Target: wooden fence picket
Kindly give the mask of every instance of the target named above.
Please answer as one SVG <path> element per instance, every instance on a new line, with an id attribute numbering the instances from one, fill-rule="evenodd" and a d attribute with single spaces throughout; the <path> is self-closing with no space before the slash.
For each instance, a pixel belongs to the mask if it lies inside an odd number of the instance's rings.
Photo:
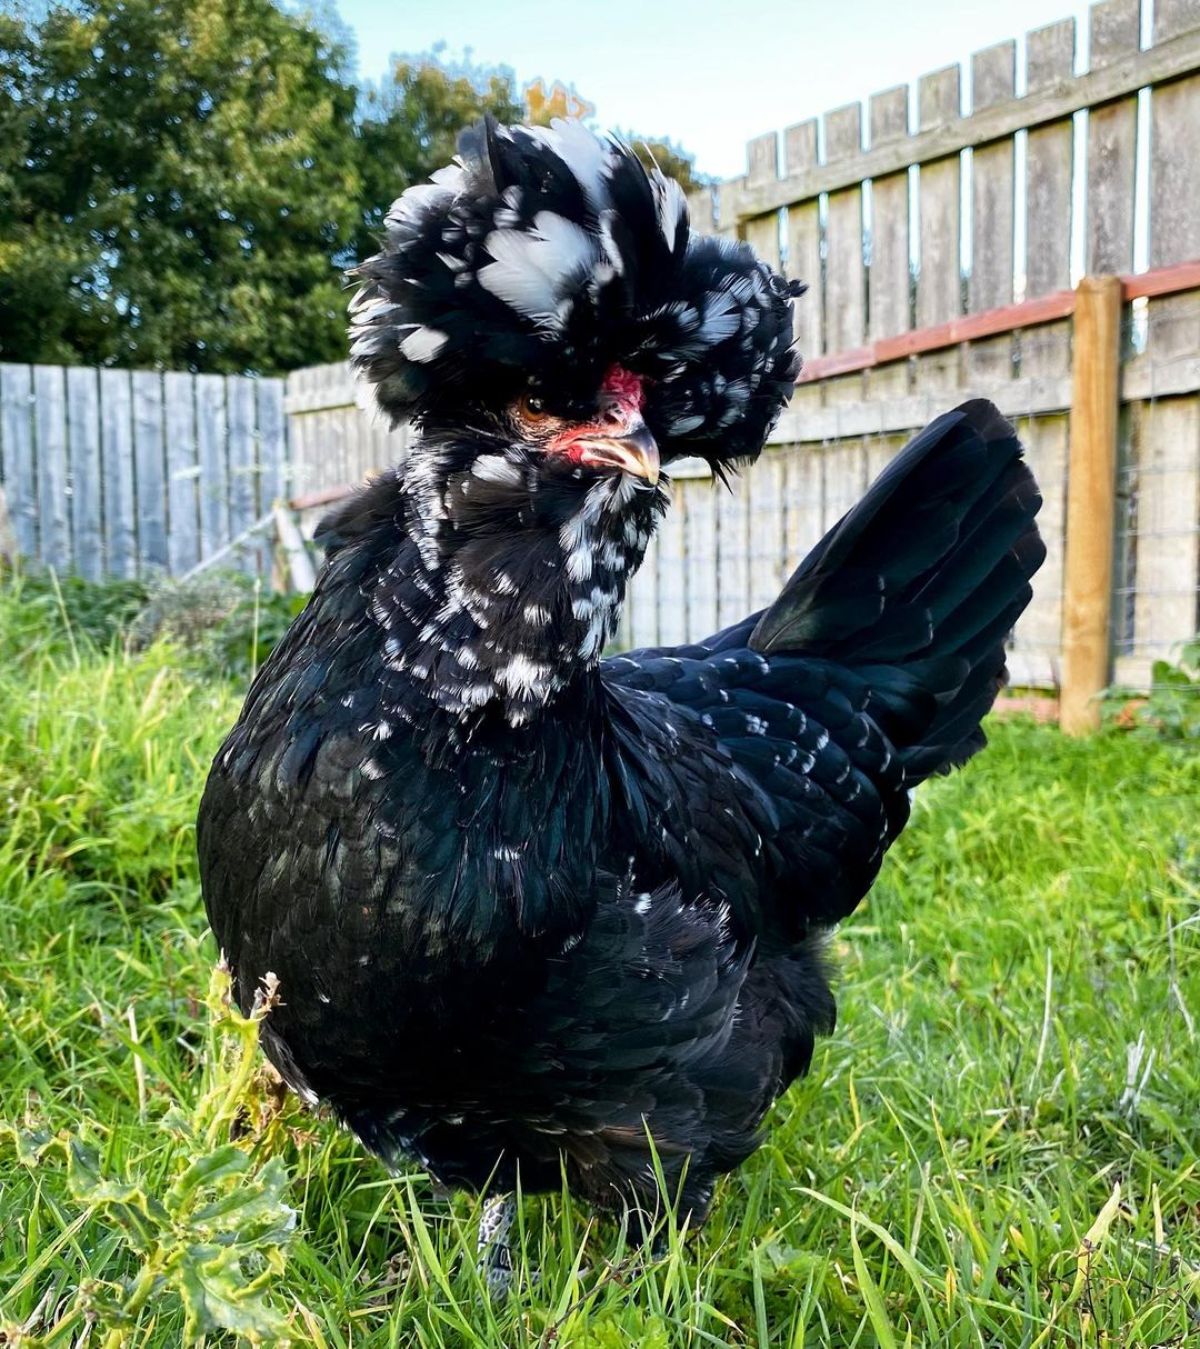
<path id="1" fill-rule="evenodd" d="M 37 556 L 39 539 L 33 418 L 32 367 L 6 364 L 0 366 L 0 460 L 4 470 L 8 512 L 18 548 L 23 555 Z"/>
<path id="2" fill-rule="evenodd" d="M 133 447 L 131 382 L 129 372 L 120 370 L 101 370 L 100 376 L 101 444 L 104 492 L 104 523 L 107 575 L 120 578 L 131 578 L 137 575 L 137 530 Z"/>
<path id="3" fill-rule="evenodd" d="M 219 551 L 231 540 L 229 508 L 231 504 L 227 451 L 227 434 L 226 385 L 224 377 L 217 375 L 201 375 L 196 378 L 196 407 L 198 452 L 200 471 L 200 524 L 201 556 L 206 557 Z"/>
<path id="4" fill-rule="evenodd" d="M 103 528 L 103 498 L 99 408 L 99 384 L 97 370 L 84 367 L 74 367 L 66 369 L 67 424 L 72 486 L 70 499 L 74 563 L 79 574 L 89 580 L 101 580 L 105 571 Z"/>
<path id="5" fill-rule="evenodd" d="M 169 570 L 176 575 L 183 575 L 199 564 L 203 555 L 201 551 L 199 503 L 200 466 L 198 458 L 194 378 L 187 373 L 171 372 L 164 376 L 163 395 L 165 414 Z"/>
<path id="6" fill-rule="evenodd" d="M 167 502 L 163 410 L 163 387 L 161 375 L 155 371 L 137 371 L 132 374 L 133 444 L 138 521 L 139 573 L 147 577 L 168 566 L 167 528 Z"/>
<path id="7" fill-rule="evenodd" d="M 71 565 L 67 448 L 66 441 L 66 405 L 64 371 L 58 366 L 36 365 L 33 369 L 34 431 L 36 441 L 40 555 L 47 563 L 60 571 L 66 571 Z"/>

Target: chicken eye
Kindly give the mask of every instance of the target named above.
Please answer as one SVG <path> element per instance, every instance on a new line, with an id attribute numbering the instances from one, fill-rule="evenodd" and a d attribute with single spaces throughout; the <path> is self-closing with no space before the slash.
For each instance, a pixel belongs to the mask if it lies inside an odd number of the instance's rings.
<path id="1" fill-rule="evenodd" d="M 518 427 L 528 433 L 538 433 L 545 434 L 551 432 L 562 423 L 562 419 L 548 411 L 544 399 L 536 393 L 526 393 L 521 395 L 511 407 L 511 416 Z"/>

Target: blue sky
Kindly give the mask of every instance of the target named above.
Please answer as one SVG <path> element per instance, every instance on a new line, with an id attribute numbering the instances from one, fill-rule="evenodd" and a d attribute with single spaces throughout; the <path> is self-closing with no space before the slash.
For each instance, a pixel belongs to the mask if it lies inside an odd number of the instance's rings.
<path id="1" fill-rule="evenodd" d="M 740 4 L 697 0 L 562 0 L 556 4 L 524 0 L 339 0 L 339 13 L 357 37 L 360 75 L 373 78 L 385 71 L 390 53 L 418 53 L 444 42 L 451 58 L 469 49 L 475 61 L 512 67 L 520 84 L 539 77 L 569 81 L 596 106 L 597 125 L 672 137 L 696 156 L 700 170 L 725 177 L 744 171 L 745 143 L 751 136 L 815 115 L 956 61 L 967 61 L 972 51 L 1072 14 L 1080 20 L 1081 44 L 1086 51 L 1086 0 L 910 0 L 749 0 Z"/>

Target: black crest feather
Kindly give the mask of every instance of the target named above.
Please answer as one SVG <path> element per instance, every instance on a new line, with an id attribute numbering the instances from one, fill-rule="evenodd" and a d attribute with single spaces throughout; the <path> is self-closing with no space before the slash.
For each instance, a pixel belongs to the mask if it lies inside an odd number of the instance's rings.
<path id="1" fill-rule="evenodd" d="M 382 250 L 355 269 L 362 284 L 351 305 L 351 354 L 356 368 L 375 385 L 379 406 L 394 419 L 422 419 L 470 401 L 488 403 L 532 384 L 585 398 L 594 394 L 611 365 L 620 364 L 646 379 L 646 419 L 666 456 L 700 455 L 715 463 L 755 457 L 793 389 L 800 362 L 792 343 L 792 298 L 803 289 L 772 272 L 744 243 L 692 234 L 682 191 L 656 170 L 646 170 L 629 147 L 568 121 L 546 128 L 502 127 L 489 120 L 463 133 L 457 159 L 392 204 Z"/>

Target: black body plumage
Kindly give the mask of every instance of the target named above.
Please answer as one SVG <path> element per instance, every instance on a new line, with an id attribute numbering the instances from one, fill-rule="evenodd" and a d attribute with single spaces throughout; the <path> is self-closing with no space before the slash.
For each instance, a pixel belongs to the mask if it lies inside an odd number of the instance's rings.
<path id="1" fill-rule="evenodd" d="M 910 789 L 983 745 L 979 724 L 1004 679 L 1004 644 L 1041 558 L 1035 487 L 1011 429 L 987 403 L 968 404 L 927 427 L 800 567 L 772 606 L 700 644 L 602 659 L 624 591 L 666 503 L 652 467 L 618 471 L 572 447 L 593 447 L 604 415 L 638 436 L 639 412 L 668 459 L 701 452 L 718 466 L 756 454 L 795 377 L 787 287 L 745 250 L 690 237 L 680 198 L 625 151 L 570 128 L 538 133 L 485 127 L 466 142 L 462 167 L 393 208 L 388 246 L 368 264 L 354 322 L 355 359 L 391 413 L 416 417 L 424 433 L 408 462 L 337 509 L 322 528 L 328 558 L 311 601 L 256 678 L 239 721 L 215 759 L 199 815 L 199 847 L 206 906 L 244 1006 L 270 971 L 282 997 L 262 1025 L 265 1050 L 298 1092 L 325 1101 L 380 1155 L 414 1155 L 450 1185 L 557 1188 L 563 1164 L 573 1188 L 600 1203 L 650 1200 L 655 1187 L 648 1132 L 686 1210 L 705 1212 L 716 1176 L 749 1155 L 769 1104 L 809 1063 L 815 1035 L 833 1027 L 834 1006 L 820 956 L 825 933 L 859 903 L 908 815 Z"/>

